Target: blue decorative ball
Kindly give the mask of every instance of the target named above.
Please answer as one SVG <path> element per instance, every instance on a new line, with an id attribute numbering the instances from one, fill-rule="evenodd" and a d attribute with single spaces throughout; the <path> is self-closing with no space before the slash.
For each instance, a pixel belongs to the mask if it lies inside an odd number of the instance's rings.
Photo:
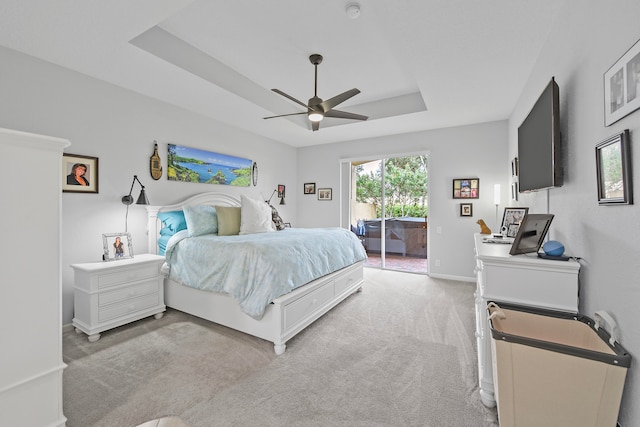
<path id="1" fill-rule="evenodd" d="M 565 248 L 563 244 L 557 241 L 549 241 L 543 244 L 543 251 L 544 251 L 546 255 L 553 256 L 562 256 L 565 250 Z"/>

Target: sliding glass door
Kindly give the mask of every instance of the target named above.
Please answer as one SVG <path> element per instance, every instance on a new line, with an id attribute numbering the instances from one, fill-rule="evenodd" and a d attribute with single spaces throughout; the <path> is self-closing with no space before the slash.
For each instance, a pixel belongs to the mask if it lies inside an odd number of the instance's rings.
<path id="1" fill-rule="evenodd" d="M 351 195 L 349 220 L 353 230 L 361 240 L 368 254 L 367 266 L 420 273 L 427 273 L 427 218 L 428 214 L 427 197 L 427 155 L 418 155 L 379 159 L 368 161 L 354 161 L 350 162 L 351 178 Z"/>

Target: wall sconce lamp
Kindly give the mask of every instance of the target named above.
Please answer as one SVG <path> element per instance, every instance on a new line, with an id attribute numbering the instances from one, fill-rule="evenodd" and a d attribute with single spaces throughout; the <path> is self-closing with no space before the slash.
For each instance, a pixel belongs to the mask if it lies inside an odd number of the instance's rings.
<path id="1" fill-rule="evenodd" d="M 139 196 L 135 204 L 142 205 L 149 205 L 150 203 L 146 195 L 145 188 L 141 183 L 137 177 L 138 176 L 134 174 L 132 183 L 129 194 L 122 197 L 121 202 L 127 206 L 126 214 L 125 219 L 125 232 L 129 231 L 128 230 L 128 213 L 129 205 L 133 204 L 133 199 L 132 192 L 136 181 L 141 187 L 141 191 Z"/>
<path id="2" fill-rule="evenodd" d="M 274 190 L 271 195 L 269 199 L 265 201 L 268 205 L 272 204 L 270 203 L 273 197 L 277 192 L 280 199 L 280 205 L 285 205 L 284 185 L 278 185 L 279 189 L 281 186 L 282 190 L 280 191 L 277 189 Z"/>
<path id="3" fill-rule="evenodd" d="M 132 193 L 136 180 L 141 187 L 141 191 L 136 204 L 141 205 L 150 205 L 149 201 L 146 195 L 145 188 L 141 183 L 137 177 L 137 175 L 134 175 L 130 191 L 128 195 L 123 196 L 121 200 L 123 204 L 128 205 L 133 204 L 133 200 Z"/>

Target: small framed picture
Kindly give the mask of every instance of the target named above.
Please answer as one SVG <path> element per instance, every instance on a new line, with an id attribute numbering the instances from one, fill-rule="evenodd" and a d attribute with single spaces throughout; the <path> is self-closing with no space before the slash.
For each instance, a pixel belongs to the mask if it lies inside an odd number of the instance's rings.
<path id="1" fill-rule="evenodd" d="M 604 74 L 604 94 L 605 126 L 609 126 L 624 117 L 632 113 L 640 107 L 640 39 Z"/>
<path id="2" fill-rule="evenodd" d="M 303 192 L 305 194 L 315 194 L 316 192 L 316 184 L 314 183 L 304 183 Z"/>
<path id="3" fill-rule="evenodd" d="M 629 131 L 628 129 L 597 144 L 596 149 L 596 155 L 598 202 L 600 205 L 633 204 L 633 198 L 631 172 L 631 162 L 629 152 Z"/>
<path id="4" fill-rule="evenodd" d="M 133 251 L 131 237 L 130 233 L 123 232 L 119 233 L 110 233 L 102 234 L 103 240 L 103 261 L 115 261 L 129 258 L 133 258 Z"/>
<path id="5" fill-rule="evenodd" d="M 511 165 L 512 177 L 518 177 L 518 172 L 519 174 L 518 167 L 518 158 L 516 157 L 514 157 L 511 162 Z"/>
<path id="6" fill-rule="evenodd" d="M 479 179 L 475 178 L 469 178 L 465 179 L 453 179 L 453 199 L 475 199 L 479 198 Z"/>
<path id="7" fill-rule="evenodd" d="M 62 192 L 83 193 L 98 193 L 98 158 L 94 157 L 63 153 L 62 160 Z"/>
<path id="8" fill-rule="evenodd" d="M 460 206 L 460 216 L 465 217 L 472 217 L 472 203 L 461 203 Z"/>
<path id="9" fill-rule="evenodd" d="M 319 189 L 318 190 L 318 200 L 328 201 L 332 200 L 332 189 L 330 188 L 321 188 Z"/>
<path id="10" fill-rule="evenodd" d="M 524 217 L 528 212 L 528 207 L 508 207 L 504 209 L 504 212 L 500 231 L 503 236 L 508 237 L 515 237 L 517 234 L 520 225 Z"/>
<path id="11" fill-rule="evenodd" d="M 280 198 L 284 198 L 285 196 L 285 185 L 279 184 L 277 186 L 277 197 Z"/>

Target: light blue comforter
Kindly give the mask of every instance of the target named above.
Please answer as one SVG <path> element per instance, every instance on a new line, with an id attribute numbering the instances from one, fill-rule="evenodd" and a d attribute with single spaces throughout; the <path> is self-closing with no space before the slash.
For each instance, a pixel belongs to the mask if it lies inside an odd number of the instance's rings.
<path id="1" fill-rule="evenodd" d="M 166 246 L 166 261 L 170 269 L 170 278 L 182 284 L 198 289 L 229 294 L 237 301 L 244 312 L 258 320 L 262 317 L 265 309 L 270 302 L 300 286 L 366 258 L 366 253 L 361 243 L 351 231 L 340 228 L 326 228 L 304 229 L 289 228 L 281 231 L 246 235 L 220 236 L 211 234 L 187 238 L 186 230 L 173 236 Z"/>

